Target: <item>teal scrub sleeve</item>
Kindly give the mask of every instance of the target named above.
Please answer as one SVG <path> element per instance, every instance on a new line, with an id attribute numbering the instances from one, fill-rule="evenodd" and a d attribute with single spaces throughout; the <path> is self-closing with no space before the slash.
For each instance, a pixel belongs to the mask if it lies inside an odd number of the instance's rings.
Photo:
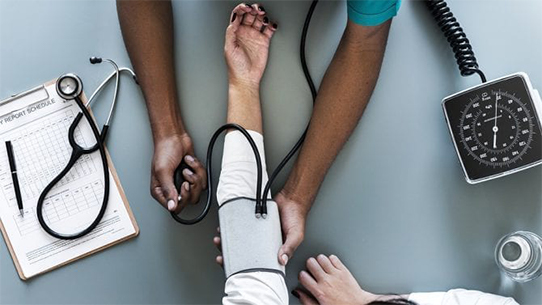
<path id="1" fill-rule="evenodd" d="M 401 0 L 347 0 L 347 4 L 348 18 L 355 23 L 365 26 L 375 26 L 381 24 L 390 19 L 396 16 L 401 4 Z"/>

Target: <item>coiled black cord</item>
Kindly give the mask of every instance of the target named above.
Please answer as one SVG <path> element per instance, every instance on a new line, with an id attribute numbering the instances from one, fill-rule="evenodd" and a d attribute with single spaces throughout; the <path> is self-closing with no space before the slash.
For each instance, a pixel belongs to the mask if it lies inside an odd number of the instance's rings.
<path id="1" fill-rule="evenodd" d="M 201 213 L 193 219 L 184 219 L 175 213 L 171 212 L 172 217 L 179 223 L 190 225 L 200 222 L 206 216 L 210 209 L 214 192 L 212 180 L 212 157 L 214 145 L 218 137 L 224 130 L 231 129 L 235 129 L 241 132 L 245 137 L 249 143 L 254 153 L 256 159 L 257 175 L 256 204 L 255 211 L 256 217 L 264 217 L 267 213 L 267 197 L 270 191 L 270 187 L 280 172 L 293 156 L 299 149 L 304 141 L 309 125 L 308 125 L 299 139 L 273 172 L 265 186 L 263 194 L 261 194 L 262 176 L 263 169 L 259 152 L 255 143 L 251 136 L 242 126 L 235 124 L 227 124 L 220 127 L 213 135 L 208 146 L 206 166 L 208 190 L 206 204 Z M 313 0 L 307 14 L 301 36 L 300 53 L 301 65 L 312 95 L 313 105 L 317 95 L 317 91 L 307 66 L 305 54 L 305 47 L 307 34 L 312 16 L 318 2 L 318 0 Z M 175 171 L 174 177 L 176 186 L 179 191 L 184 179 L 182 176 L 182 170 L 188 167 L 183 160 L 179 166 Z"/>
<path id="2" fill-rule="evenodd" d="M 445 0 L 425 0 L 426 4 L 441 30 L 444 34 L 453 50 L 462 76 L 469 76 L 473 74 L 478 74 L 480 77 L 482 82 L 486 83 L 486 78 L 484 74 L 480 69 L 471 45 L 467 37 L 459 23 L 452 13 Z"/>

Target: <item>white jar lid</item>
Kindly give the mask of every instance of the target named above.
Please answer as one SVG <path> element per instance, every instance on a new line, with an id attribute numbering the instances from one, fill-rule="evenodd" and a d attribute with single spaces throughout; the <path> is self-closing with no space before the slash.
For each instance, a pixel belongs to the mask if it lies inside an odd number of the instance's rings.
<path id="1" fill-rule="evenodd" d="M 513 270 L 517 270 L 525 267 L 528 263 L 531 257 L 532 248 L 530 244 L 524 237 L 515 235 L 517 236 L 511 236 L 501 243 L 498 256 L 499 260 L 503 267 Z"/>

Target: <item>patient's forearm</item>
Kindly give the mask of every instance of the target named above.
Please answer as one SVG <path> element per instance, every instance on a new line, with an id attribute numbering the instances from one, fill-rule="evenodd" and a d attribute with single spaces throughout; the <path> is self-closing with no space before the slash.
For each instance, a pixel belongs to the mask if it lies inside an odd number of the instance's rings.
<path id="1" fill-rule="evenodd" d="M 184 133 L 184 127 L 182 123 L 177 101 L 177 92 L 174 68 L 174 50 L 172 1 L 163 1 L 117 0 L 117 6 L 118 14 L 124 40 L 127 49 L 144 95 L 150 119 L 154 140 L 174 134 Z"/>
<path id="2" fill-rule="evenodd" d="M 292 200 L 303 205 L 308 212 L 327 171 L 359 121 L 375 87 L 383 58 L 391 20 L 379 26 L 373 27 L 365 27 L 349 22 L 338 48 L 322 82 L 313 112 L 307 136 L 294 167 L 283 190 L 284 194 Z"/>
<path id="3" fill-rule="evenodd" d="M 240 125 L 246 129 L 255 131 L 263 135 L 260 100 L 258 87 L 251 86 L 229 85 L 227 123 L 235 123 Z"/>

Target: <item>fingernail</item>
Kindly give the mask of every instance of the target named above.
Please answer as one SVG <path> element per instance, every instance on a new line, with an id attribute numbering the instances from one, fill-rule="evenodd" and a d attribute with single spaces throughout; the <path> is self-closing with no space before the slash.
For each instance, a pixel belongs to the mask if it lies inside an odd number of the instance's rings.
<path id="1" fill-rule="evenodd" d="M 234 22 L 236 18 L 236 13 L 233 13 L 233 15 L 231 21 L 232 22 Z"/>
<path id="2" fill-rule="evenodd" d="M 187 162 L 194 162 L 194 158 L 190 155 L 186 155 L 185 158 Z M 234 19 L 235 21 L 235 17 L 236 15 L 235 13 L 233 18 L 232 19 L 232 23 Z"/>
<path id="3" fill-rule="evenodd" d="M 190 176 L 194 174 L 193 173 L 190 169 L 184 169 L 183 172 L 188 175 Z"/>
<path id="4" fill-rule="evenodd" d="M 286 265 L 288 261 L 288 255 L 286 254 L 284 254 L 281 256 L 284 263 L 284 265 Z"/>
<path id="5" fill-rule="evenodd" d="M 291 292 L 293 296 L 299 299 L 299 297 L 300 297 L 298 292 L 296 290 L 292 290 Z"/>
<path id="6" fill-rule="evenodd" d="M 275 23 L 271 26 L 275 29 L 279 28 L 277 27 L 279 26 Z"/>
<path id="7" fill-rule="evenodd" d="M 169 200 L 167 204 L 168 204 L 168 210 L 170 211 L 174 211 L 175 209 L 175 202 L 173 200 Z"/>
<path id="8" fill-rule="evenodd" d="M 265 10 L 263 6 L 259 6 L 258 9 L 260 11 L 265 12 Z"/>
<path id="9" fill-rule="evenodd" d="M 269 21 L 268 17 L 264 17 L 263 19 L 263 23 L 267 24 Z"/>
<path id="10" fill-rule="evenodd" d="M 190 186 L 189 183 L 186 183 L 185 186 L 185 190 L 188 191 L 190 190 Z"/>

